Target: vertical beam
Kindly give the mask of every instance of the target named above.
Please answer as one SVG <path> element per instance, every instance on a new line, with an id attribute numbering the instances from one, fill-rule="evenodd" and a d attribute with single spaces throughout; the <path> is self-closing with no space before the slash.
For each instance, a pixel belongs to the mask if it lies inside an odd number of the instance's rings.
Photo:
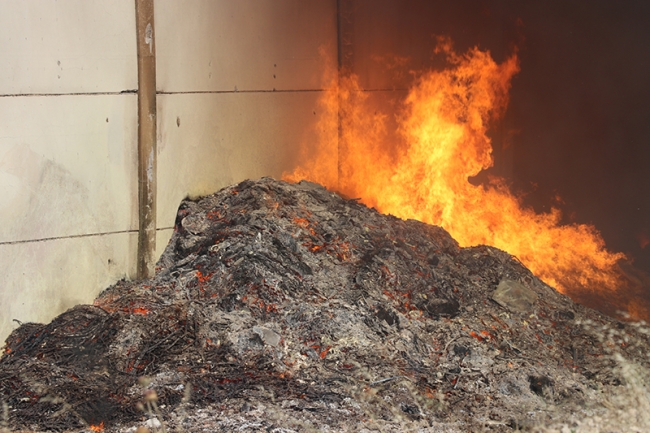
<path id="1" fill-rule="evenodd" d="M 342 78 L 352 73 L 352 59 L 353 55 L 352 46 L 353 24 L 353 15 L 352 0 L 337 0 L 337 55 L 338 77 L 338 156 L 338 191 L 344 192 L 346 181 L 346 174 L 344 168 L 344 163 L 347 153 L 347 146 L 345 142 L 343 121 L 345 117 L 343 102 L 341 99 L 341 92 Z"/>
<path id="2" fill-rule="evenodd" d="M 156 223 L 156 174 L 157 162 L 156 139 L 157 124 L 156 117 L 157 113 L 156 102 L 156 74 L 154 34 L 154 0 L 135 0 L 136 12 L 137 42 L 138 70 L 138 197 L 139 219 L 137 262 L 137 277 L 141 279 L 153 276 L 155 261 Z"/>
<path id="3" fill-rule="evenodd" d="M 353 60 L 352 40 L 353 36 L 353 0 L 337 0 L 337 57 L 339 70 L 343 72 L 350 73 L 352 68 Z"/>

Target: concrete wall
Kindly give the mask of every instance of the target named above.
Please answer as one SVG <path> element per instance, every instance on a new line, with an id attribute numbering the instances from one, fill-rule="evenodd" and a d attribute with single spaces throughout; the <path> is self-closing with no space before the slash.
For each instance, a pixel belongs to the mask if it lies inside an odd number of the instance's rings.
<path id="1" fill-rule="evenodd" d="M 137 222 L 136 145 L 136 95 L 122 91 L 137 89 L 135 24 L 132 1 L 40 0 L 1 0 L 0 5 L 0 162 L 0 299 L 0 339 L 18 324 L 11 321 L 45 321 L 77 303 L 89 302 L 100 289 L 120 278 L 133 273 Z"/>
<path id="2" fill-rule="evenodd" d="M 336 0 L 244 0 L 232 1 L 196 0 L 180 2 L 173 0 L 157 0 L 155 14 L 156 25 L 159 146 L 158 175 L 158 225 L 160 230 L 156 248 L 161 252 L 169 237 L 179 202 L 184 196 L 206 194 L 243 179 L 265 176 L 280 177 L 283 171 L 292 169 L 301 140 L 308 140 L 316 119 L 315 113 L 322 86 L 321 80 L 325 69 L 335 67 L 336 51 Z"/>
<path id="3" fill-rule="evenodd" d="M 134 0 L 0 0 L 0 139 L 0 306 L 0 340 L 22 321 L 47 321 L 74 304 L 91 302 L 98 292 L 117 280 L 135 276 L 137 233 L 137 96 L 137 71 Z M 158 255 L 169 240 L 178 202 L 185 196 L 205 194 L 247 178 L 277 176 L 292 167 L 300 140 L 309 140 L 322 87 L 321 75 L 336 57 L 336 0 L 155 0 L 158 106 Z M 322 46 L 329 55 L 324 57 L 319 51 Z"/>

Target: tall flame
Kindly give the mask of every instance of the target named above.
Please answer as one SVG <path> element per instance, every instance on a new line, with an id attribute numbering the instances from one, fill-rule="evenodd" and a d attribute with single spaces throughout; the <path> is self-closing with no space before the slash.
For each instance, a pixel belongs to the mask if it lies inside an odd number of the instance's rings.
<path id="1" fill-rule="evenodd" d="M 493 164 L 491 141 L 487 135 L 489 123 L 503 114 L 507 105 L 511 79 L 519 70 L 518 57 L 514 54 L 498 65 L 488 53 L 475 48 L 461 55 L 454 51 L 449 40 L 442 39 L 436 51 L 446 56 L 449 67 L 443 70 L 426 72 L 418 78 L 403 102 L 397 129 L 400 139 L 386 145 L 387 117 L 370 110 L 367 93 L 362 92 L 354 74 L 332 79 L 331 90 L 327 91 L 320 102 L 326 112 L 320 125 L 320 142 L 315 146 L 304 146 L 298 168 L 283 177 L 289 181 L 310 179 L 352 197 L 360 197 L 365 204 L 402 218 L 410 218 L 442 226 L 463 246 L 486 244 L 505 250 L 514 255 L 541 279 L 561 291 L 614 291 L 621 281 L 617 263 L 623 254 L 608 252 L 600 235 L 593 226 L 581 224 L 560 225 L 560 210 L 539 214 L 523 205 L 509 190 L 503 178 L 491 178 L 487 185 L 474 185 L 468 180 Z"/>

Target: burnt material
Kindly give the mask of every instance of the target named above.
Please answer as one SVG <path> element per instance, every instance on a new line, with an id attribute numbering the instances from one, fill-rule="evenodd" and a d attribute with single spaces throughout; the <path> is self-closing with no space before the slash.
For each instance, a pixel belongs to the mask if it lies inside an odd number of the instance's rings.
<path id="1" fill-rule="evenodd" d="M 0 364 L 0 398 L 9 404 L 12 427 L 61 431 L 104 422 L 106 427 L 140 420 L 143 415 L 135 407 L 144 395 L 137 378 L 147 375 L 167 418 L 173 424 L 177 411 L 214 404 L 231 415 L 229 428 L 237 425 L 233 417 L 256 417 L 261 429 L 277 426 L 327 425 L 334 429 L 357 424 L 365 419 L 397 425 L 460 425 L 469 432 L 489 421 L 495 430 L 510 431 L 513 419 L 522 420 L 549 402 L 565 404 L 595 388 L 621 382 L 606 354 L 605 344 L 578 323 L 587 319 L 598 326 L 610 326 L 617 322 L 576 304 L 539 280 L 509 254 L 491 247 L 460 248 L 443 228 L 387 216 L 310 183 L 289 184 L 266 178 L 234 185 L 204 198 L 182 201 L 172 239 L 157 265 L 155 278 L 139 282 L 120 282 L 102 292 L 93 305 L 76 306 L 47 325 L 25 324 L 9 335 Z M 529 311 L 508 310 L 508 303 L 498 304 L 491 298 L 501 281 L 513 281 L 537 295 Z M 559 410 L 551 415 L 557 419 L 565 414 Z M 620 325 L 625 332 L 634 332 L 628 325 Z"/>

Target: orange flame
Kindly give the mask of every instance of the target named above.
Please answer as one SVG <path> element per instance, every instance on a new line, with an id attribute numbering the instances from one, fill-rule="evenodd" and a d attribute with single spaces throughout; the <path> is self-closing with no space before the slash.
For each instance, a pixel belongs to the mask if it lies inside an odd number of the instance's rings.
<path id="1" fill-rule="evenodd" d="M 90 425 L 89 428 L 91 431 L 96 432 L 102 432 L 104 429 L 104 423 L 103 421 L 98 425 Z"/>
<path id="2" fill-rule="evenodd" d="M 609 252 L 594 226 L 582 224 L 560 225 L 561 212 L 553 208 L 549 213 L 537 214 L 511 193 L 502 178 L 491 178 L 488 185 L 473 185 L 468 179 L 493 165 L 491 141 L 487 135 L 488 123 L 503 114 L 507 105 L 511 79 L 519 70 L 518 57 L 514 54 L 498 65 L 488 53 L 475 48 L 462 55 L 455 53 L 448 39 L 441 39 L 436 52 L 445 55 L 449 65 L 448 69 L 426 72 L 419 77 L 403 102 L 397 129 L 398 139 L 386 144 L 388 116 L 373 111 L 354 74 L 336 78 L 319 103 L 325 111 L 319 126 L 320 141 L 316 146 L 303 146 L 299 167 L 283 176 L 288 181 L 312 180 L 351 197 L 360 197 L 365 204 L 402 218 L 411 218 L 444 227 L 463 246 L 486 244 L 502 249 L 514 255 L 541 279 L 561 291 L 615 290 L 621 279 L 616 264 L 623 254 Z"/>

